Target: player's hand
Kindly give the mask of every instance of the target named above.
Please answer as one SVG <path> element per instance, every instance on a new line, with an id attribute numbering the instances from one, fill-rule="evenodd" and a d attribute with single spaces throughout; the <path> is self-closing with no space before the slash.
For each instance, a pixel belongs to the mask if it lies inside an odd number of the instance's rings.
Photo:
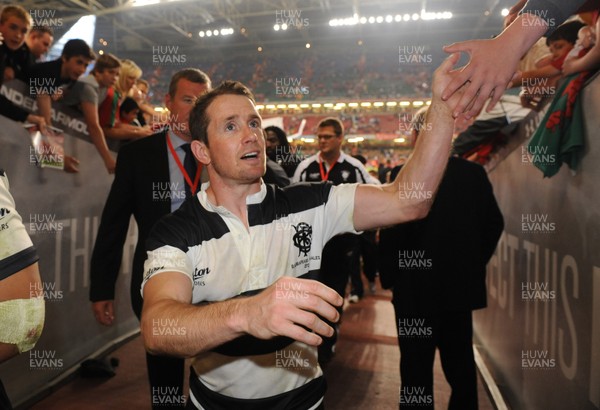
<path id="1" fill-rule="evenodd" d="M 443 92 L 458 74 L 453 68 L 458 61 L 460 56 L 460 53 L 454 53 L 447 57 L 435 71 L 433 75 L 432 84 L 432 99 L 437 101 L 442 99 Z"/>
<path id="2" fill-rule="evenodd" d="M 320 317 L 336 323 L 339 319 L 339 312 L 335 309 L 343 304 L 343 299 L 337 292 L 317 281 L 287 277 L 283 277 L 256 296 L 247 298 L 242 302 L 246 304 L 245 332 L 262 339 L 269 339 L 276 336 L 286 336 L 309 345 L 318 346 L 322 341 L 322 336 L 329 337 L 333 335 L 333 328 L 324 321 Z"/>
<path id="3" fill-rule="evenodd" d="M 453 109 L 463 95 L 468 85 L 464 85 L 455 92 L 450 98 L 445 101 L 442 98 L 443 92 L 458 74 L 453 68 L 458 61 L 460 55 L 456 53 L 446 58 L 434 73 L 432 84 L 432 106 L 447 111 L 449 116 L 453 116 Z"/>

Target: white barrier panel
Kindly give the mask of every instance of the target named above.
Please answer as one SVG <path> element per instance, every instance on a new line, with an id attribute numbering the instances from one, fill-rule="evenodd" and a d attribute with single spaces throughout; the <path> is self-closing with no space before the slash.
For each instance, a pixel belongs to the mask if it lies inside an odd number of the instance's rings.
<path id="1" fill-rule="evenodd" d="M 32 161 L 31 140 L 23 126 L 0 115 L 0 167 L 6 171 L 18 210 L 40 256 L 40 268 L 46 300 L 46 318 L 43 334 L 34 349 L 10 360 L 0 366 L 0 376 L 14 406 L 22 402 L 95 351 L 139 327 L 130 305 L 129 289 L 131 268 L 137 231 L 135 224 L 131 224 L 116 293 L 117 324 L 109 328 L 97 324 L 88 301 L 90 260 L 101 214 L 113 177 L 108 174 L 95 148 L 83 131 L 74 138 L 69 132 L 81 120 L 72 118 L 68 123 L 58 125 L 65 130 L 64 148 L 66 152 L 80 160 L 80 174 L 68 174 L 62 171 L 36 167 Z"/>
<path id="2" fill-rule="evenodd" d="M 574 177 L 564 164 L 557 176 L 543 179 L 541 172 L 531 164 L 519 146 L 489 174 L 496 196 L 505 218 L 505 229 L 495 254 L 488 266 L 488 308 L 475 313 L 475 334 L 488 366 L 513 409 L 600 409 L 600 246 L 600 118 L 597 113 L 600 106 L 600 76 L 583 91 L 586 126 L 586 150 L 579 172 Z M 520 129 L 530 137 L 533 126 L 541 118 L 529 118 L 530 122 Z"/>

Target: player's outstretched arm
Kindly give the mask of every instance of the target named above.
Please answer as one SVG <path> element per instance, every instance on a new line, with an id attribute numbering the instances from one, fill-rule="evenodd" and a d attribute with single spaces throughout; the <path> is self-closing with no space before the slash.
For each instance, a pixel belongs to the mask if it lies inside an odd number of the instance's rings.
<path id="1" fill-rule="evenodd" d="M 356 230 L 366 230 L 383 226 L 387 226 L 425 217 L 429 210 L 433 198 L 445 169 L 449 154 L 454 125 L 452 114 L 453 105 L 461 98 L 462 90 L 456 93 L 446 101 L 441 99 L 442 92 L 457 74 L 453 69 L 459 58 L 459 54 L 453 54 L 444 61 L 434 73 L 432 88 L 432 102 L 413 153 L 396 178 L 392 183 L 381 186 L 361 185 L 357 188 L 354 213 L 354 225 Z"/>

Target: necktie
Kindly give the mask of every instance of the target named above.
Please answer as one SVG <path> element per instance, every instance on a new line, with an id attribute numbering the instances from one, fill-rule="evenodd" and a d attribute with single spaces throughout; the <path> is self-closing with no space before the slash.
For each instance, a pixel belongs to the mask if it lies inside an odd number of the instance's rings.
<path id="1" fill-rule="evenodd" d="M 196 175 L 197 169 L 197 163 L 191 151 L 191 147 L 189 143 L 186 143 L 181 146 L 185 153 L 184 164 L 183 162 L 184 168 L 190 180 L 194 181 Z M 192 193 L 189 184 L 184 179 L 184 183 L 185 187 L 186 197 L 187 198 L 191 197 L 196 192 Z"/>

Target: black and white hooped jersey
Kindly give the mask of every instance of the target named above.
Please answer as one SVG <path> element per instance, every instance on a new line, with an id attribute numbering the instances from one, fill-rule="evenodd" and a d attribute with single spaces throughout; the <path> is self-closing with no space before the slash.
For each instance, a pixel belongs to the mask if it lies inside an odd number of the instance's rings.
<path id="1" fill-rule="evenodd" d="M 303 183 L 281 188 L 263 183 L 259 192 L 247 197 L 249 231 L 240 219 L 223 207 L 211 205 L 204 190 L 199 192 L 194 200 L 185 202 L 180 209 L 160 220 L 154 228 L 147 242 L 148 258 L 145 264 L 145 277 L 141 289 L 153 277 L 164 272 L 179 272 L 189 277 L 193 287 L 192 304 L 221 301 L 262 290 L 283 276 L 316 279 L 320 266 L 323 246 L 331 237 L 344 232 L 355 232 L 353 224 L 354 199 L 356 184 L 334 186 L 330 183 Z M 299 391 L 304 386 L 323 375 L 318 365 L 316 348 L 291 340 L 260 341 L 249 336 L 244 343 L 227 344 L 213 351 L 201 354 L 194 359 L 193 366 L 203 387 L 226 397 L 253 400 Z M 200 408 L 211 408 L 206 404 L 191 391 L 190 398 Z M 283 295 L 292 289 L 279 289 Z"/>

